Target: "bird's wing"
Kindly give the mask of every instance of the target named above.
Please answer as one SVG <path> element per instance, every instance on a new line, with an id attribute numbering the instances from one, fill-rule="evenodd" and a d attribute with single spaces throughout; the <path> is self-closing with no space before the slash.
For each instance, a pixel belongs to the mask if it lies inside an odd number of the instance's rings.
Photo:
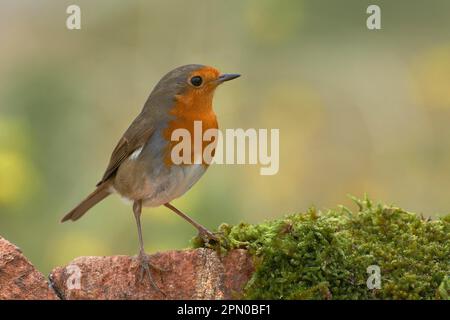
<path id="1" fill-rule="evenodd" d="M 119 141 L 112 154 L 107 168 L 101 180 L 96 184 L 99 186 L 110 178 L 116 171 L 122 163 L 125 160 L 136 150 L 144 146 L 154 132 L 154 127 L 150 121 L 145 118 L 141 113 L 133 122 Z"/>

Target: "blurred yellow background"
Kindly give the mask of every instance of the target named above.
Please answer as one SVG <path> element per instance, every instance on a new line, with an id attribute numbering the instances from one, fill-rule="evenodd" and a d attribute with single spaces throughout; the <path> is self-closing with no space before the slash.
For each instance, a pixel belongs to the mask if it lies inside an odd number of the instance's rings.
<path id="1" fill-rule="evenodd" d="M 185 196 L 173 203 L 209 228 L 214 228 L 221 223 L 256 222 L 304 210 L 312 205 L 322 208 L 351 203 L 346 194 L 360 196 L 366 191 L 370 196 L 428 216 L 450 212 L 450 0 L 349 1 L 275 0 L 121 1 L 117 0 L 77 1 L 23 1 L 3 0 L 0 5 L 0 235 L 17 244 L 44 273 L 81 255 L 135 254 L 138 248 L 136 228 L 131 208 L 114 196 L 99 204 L 77 223 L 59 224 L 60 218 L 90 192 L 103 173 L 111 152 L 121 135 L 141 109 L 153 86 L 168 71 L 183 64 L 197 63 L 215 66 L 224 72 L 241 73 L 241 78 L 218 90 L 214 104 L 222 128 L 280 128 L 280 172 L 274 176 L 259 176 L 259 166 L 215 165 Z M 196 230 L 165 208 L 144 210 L 143 227 L 147 252 L 186 247 Z M 382 31 L 369 31 L 366 26 L 368 4 L 379 4 L 382 11 Z M 70 31 L 65 26 L 67 6 L 74 3 L 81 7 L 82 29 Z"/>

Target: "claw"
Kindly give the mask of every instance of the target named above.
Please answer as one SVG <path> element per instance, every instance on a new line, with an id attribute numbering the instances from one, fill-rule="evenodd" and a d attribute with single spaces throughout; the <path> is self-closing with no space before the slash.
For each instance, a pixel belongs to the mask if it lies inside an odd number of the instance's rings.
<path id="1" fill-rule="evenodd" d="M 209 243 L 210 240 L 212 240 L 216 242 L 219 242 L 220 240 L 218 236 L 215 234 L 221 234 L 219 233 L 214 233 L 206 229 L 199 229 L 199 235 L 203 240 L 205 243 Z"/>
<path id="2" fill-rule="evenodd" d="M 144 281 L 144 277 L 145 273 L 147 273 L 149 281 L 153 288 L 164 296 L 166 296 L 166 295 L 158 286 L 154 280 L 151 274 L 151 269 L 158 270 L 156 271 L 163 272 L 168 271 L 165 269 L 163 269 L 153 264 L 149 261 L 149 257 L 144 253 L 142 253 L 138 255 L 140 273 L 139 277 L 139 281 L 142 282 Z"/>

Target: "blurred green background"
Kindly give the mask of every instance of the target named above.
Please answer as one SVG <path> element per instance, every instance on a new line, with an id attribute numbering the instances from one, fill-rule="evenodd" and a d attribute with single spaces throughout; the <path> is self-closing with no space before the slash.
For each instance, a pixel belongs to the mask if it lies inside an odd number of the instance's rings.
<path id="1" fill-rule="evenodd" d="M 44 273 L 81 255 L 136 254 L 137 234 L 132 211 L 116 195 L 99 204 L 77 223 L 59 224 L 60 218 L 90 192 L 103 173 L 116 142 L 140 110 L 152 88 L 163 74 L 177 66 L 192 63 L 212 65 L 225 72 L 242 73 L 243 77 L 218 90 L 214 104 L 222 128 L 280 128 L 280 172 L 274 176 L 260 176 L 258 166 L 216 165 L 182 198 L 173 203 L 211 229 L 221 223 L 256 222 L 303 210 L 312 205 L 322 208 L 351 203 L 346 194 L 362 195 L 365 191 L 372 197 L 429 216 L 450 212 L 450 1 L 362 1 L 272 0 L 126 1 L 112 0 L 80 1 L 2 1 L 0 5 L 0 235 L 17 244 Z M 196 230 L 165 208 L 147 209 L 142 220 L 147 252 L 186 247 Z M 382 11 L 382 31 L 369 31 L 366 27 L 366 9 L 369 4 L 380 4 Z M 81 7 L 82 30 L 68 31 L 65 26 L 67 6 L 75 3 Z"/>

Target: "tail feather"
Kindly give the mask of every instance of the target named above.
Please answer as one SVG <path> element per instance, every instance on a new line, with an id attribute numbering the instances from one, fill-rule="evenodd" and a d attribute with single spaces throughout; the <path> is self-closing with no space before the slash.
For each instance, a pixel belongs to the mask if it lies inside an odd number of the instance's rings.
<path id="1" fill-rule="evenodd" d="M 62 218 L 61 222 L 66 222 L 64 221 L 70 220 L 74 221 L 78 219 L 84 215 L 89 209 L 109 195 L 110 195 L 109 184 L 107 183 L 103 183 L 95 190 L 85 199 L 73 209 Z"/>

